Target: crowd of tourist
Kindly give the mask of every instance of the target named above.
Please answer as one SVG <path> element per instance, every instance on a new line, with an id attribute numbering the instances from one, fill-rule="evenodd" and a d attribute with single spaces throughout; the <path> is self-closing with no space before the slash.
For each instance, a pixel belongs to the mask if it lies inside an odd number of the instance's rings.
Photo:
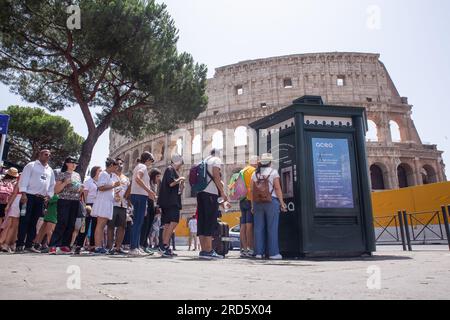
<path id="1" fill-rule="evenodd" d="M 123 172 L 124 161 L 119 158 L 106 160 L 104 168 L 95 165 L 84 182 L 77 171 L 78 159 L 67 157 L 59 170 L 54 170 L 49 166 L 50 150 L 42 150 L 36 160 L 27 164 L 21 173 L 15 168 L 6 169 L 0 180 L 0 248 L 3 253 L 46 253 L 51 255 L 74 254 L 146 256 L 158 252 L 161 256 L 170 258 L 178 255 L 170 247 L 170 241 L 174 244 L 174 232 L 179 223 L 182 206 L 182 195 L 187 179 L 181 175 L 184 162 L 180 155 L 174 154 L 164 172 L 152 167 L 155 160 L 150 152 L 142 153 L 129 178 Z M 280 211 L 286 210 L 281 191 L 280 178 L 276 169 L 270 168 L 273 161 L 271 154 L 263 154 L 261 158 L 251 157 L 248 165 L 240 173 L 245 183 L 246 195 L 240 199 L 241 219 L 241 257 L 281 259 L 278 244 L 278 224 Z M 213 149 L 208 157 L 202 161 L 206 172 L 204 187 L 197 194 L 197 213 L 186 221 L 189 229 L 189 250 L 199 250 L 199 258 L 209 260 L 224 258 L 214 251 L 213 242 L 220 207 L 229 205 L 222 176 L 222 163 L 218 149 Z"/>

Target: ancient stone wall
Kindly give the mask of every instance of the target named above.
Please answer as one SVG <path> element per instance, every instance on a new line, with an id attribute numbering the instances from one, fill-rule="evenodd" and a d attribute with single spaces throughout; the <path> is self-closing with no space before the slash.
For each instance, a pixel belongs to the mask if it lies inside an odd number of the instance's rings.
<path id="1" fill-rule="evenodd" d="M 162 169 L 168 164 L 171 154 L 181 150 L 187 164 L 183 173 L 187 174 L 190 165 L 208 154 L 213 145 L 223 147 L 225 168 L 224 177 L 226 182 L 234 171 L 244 166 L 249 154 L 254 153 L 253 146 L 254 137 L 247 128 L 248 124 L 291 104 L 293 100 L 304 95 L 320 95 L 326 105 L 365 106 L 369 122 L 369 128 L 367 146 L 372 183 L 374 190 L 387 189 L 418 185 L 446 180 L 442 158 L 442 152 L 437 150 L 436 145 L 423 145 L 411 118 L 412 108 L 407 98 L 400 96 L 387 70 L 377 54 L 355 53 L 334 53 L 303 54 L 246 61 L 231 65 L 217 68 L 213 78 L 208 80 L 207 93 L 209 100 L 207 110 L 200 115 L 197 120 L 168 135 L 161 134 L 147 137 L 139 141 L 133 141 L 110 132 L 110 156 L 119 156 L 125 160 L 125 169 L 128 173 L 133 168 L 137 158 L 143 151 L 151 151 L 157 159 L 155 166 Z M 194 212 L 195 201 L 187 187 L 184 194 L 185 212 Z"/>

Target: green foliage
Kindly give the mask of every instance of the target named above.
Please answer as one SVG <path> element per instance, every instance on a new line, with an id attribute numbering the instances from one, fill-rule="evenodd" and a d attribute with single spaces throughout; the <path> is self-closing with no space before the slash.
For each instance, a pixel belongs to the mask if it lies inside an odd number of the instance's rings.
<path id="1" fill-rule="evenodd" d="M 40 150 L 44 148 L 49 149 L 52 153 L 52 157 L 50 163 L 54 168 L 61 166 L 65 158 L 69 156 L 79 157 L 81 146 L 84 141 L 84 138 L 75 133 L 69 121 L 61 117 L 48 114 L 43 109 L 27 107 L 11 106 L 5 111 L 0 111 L 1 113 L 10 115 L 10 119 L 8 137 L 8 141 L 12 144 L 9 151 L 8 157 L 8 161 L 24 166 L 30 161 L 36 159 Z"/>
<path id="2" fill-rule="evenodd" d="M 146 131 L 173 129 L 177 123 L 191 120 L 204 110 L 207 102 L 204 94 L 206 86 L 206 66 L 195 64 L 189 54 L 177 52 L 178 32 L 164 5 L 151 1 L 131 0 L 73 1 L 81 6 L 81 30 L 67 30 L 66 1 L 52 1 L 0 0 L 0 80 L 28 101 L 38 104 L 52 111 L 72 107 L 74 103 L 85 103 L 90 107 L 100 107 L 102 112 L 98 113 L 95 121 L 98 126 L 108 120 L 125 135 L 137 136 Z"/>
<path id="3" fill-rule="evenodd" d="M 89 0 L 67 1 L 43 0 L 0 0 L 0 81 L 8 85 L 12 91 L 21 95 L 24 99 L 53 111 L 79 106 L 86 122 L 89 134 L 83 147 L 82 158 L 90 158 L 93 147 L 99 136 L 110 126 L 127 137 L 139 137 L 144 134 L 175 129 L 178 124 L 191 121 L 206 109 L 207 99 L 205 94 L 207 69 L 204 65 L 195 63 L 191 54 L 177 52 L 178 31 L 164 4 L 159 4 L 152 0 Z M 69 4 L 79 5 L 81 10 L 81 30 L 69 30 L 66 24 L 69 17 L 65 10 Z M 93 116 L 93 110 L 101 110 Z"/>

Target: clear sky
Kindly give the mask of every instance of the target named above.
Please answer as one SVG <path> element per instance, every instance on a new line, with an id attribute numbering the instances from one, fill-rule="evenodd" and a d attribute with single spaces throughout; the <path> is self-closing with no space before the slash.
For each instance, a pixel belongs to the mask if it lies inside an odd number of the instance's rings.
<path id="1" fill-rule="evenodd" d="M 449 121 L 450 111 L 447 94 L 450 87 L 450 0 L 397 0 L 393 1 L 337 0 L 165 0 L 166 4 L 180 31 L 179 49 L 191 53 L 198 62 L 205 63 L 209 69 L 209 77 L 213 76 L 215 68 L 244 60 L 299 53 L 342 51 L 379 53 L 401 95 L 409 98 L 409 103 L 414 105 L 413 119 L 423 142 L 437 144 L 439 149 L 445 151 L 444 158 L 449 175 L 450 161 Z M 109 150 L 108 130 L 100 139 L 94 151 L 91 163 L 103 165 Z M 59 113 L 70 120 L 78 133 L 86 137 L 87 130 L 79 109 L 73 109 Z M 1 110 L 12 104 L 28 105 L 0 84 Z"/>

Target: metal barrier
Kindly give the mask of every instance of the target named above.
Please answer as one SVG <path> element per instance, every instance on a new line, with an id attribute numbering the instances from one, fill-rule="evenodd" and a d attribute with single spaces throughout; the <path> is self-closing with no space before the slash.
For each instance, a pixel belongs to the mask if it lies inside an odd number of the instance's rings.
<path id="1" fill-rule="evenodd" d="M 441 211 L 429 211 L 410 213 L 403 211 L 399 211 L 396 215 L 381 217 L 374 217 L 374 225 L 381 230 L 376 239 L 377 244 L 401 244 L 404 250 L 412 251 L 412 244 L 430 244 L 437 241 L 447 241 L 450 251 L 450 228 L 449 223 L 450 205 L 446 207 L 442 206 Z M 427 231 L 431 237 L 427 237 Z M 432 226 L 436 226 L 433 230 Z"/>

